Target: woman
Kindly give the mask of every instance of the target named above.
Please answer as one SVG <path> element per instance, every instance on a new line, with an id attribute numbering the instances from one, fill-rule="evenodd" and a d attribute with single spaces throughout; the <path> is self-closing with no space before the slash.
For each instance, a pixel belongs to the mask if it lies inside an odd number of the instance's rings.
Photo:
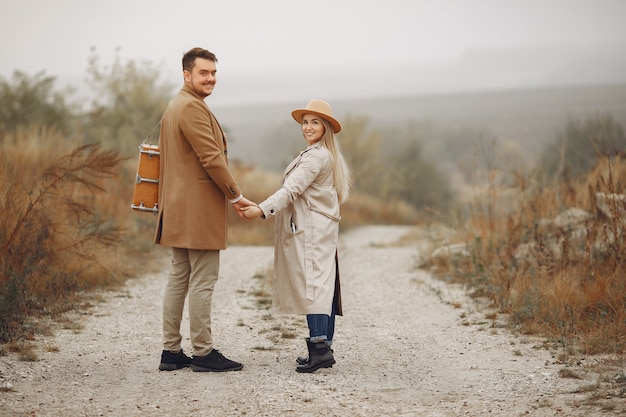
<path id="1" fill-rule="evenodd" d="M 340 204 L 347 200 L 350 186 L 349 170 L 333 135 L 341 131 L 341 125 L 332 115 L 330 104 L 321 100 L 311 100 L 305 108 L 292 111 L 292 117 L 301 124 L 302 134 L 309 145 L 287 167 L 283 174 L 283 182 L 281 188 L 257 206 L 249 206 L 243 210 L 245 218 L 275 216 L 275 247 L 273 306 L 276 313 L 291 314 L 306 314 L 309 333 L 307 340 L 308 358 L 298 357 L 296 371 L 310 373 L 322 368 L 332 367 L 335 361 L 331 348 L 334 332 L 336 315 L 342 315 L 337 250 L 340 210 Z"/>

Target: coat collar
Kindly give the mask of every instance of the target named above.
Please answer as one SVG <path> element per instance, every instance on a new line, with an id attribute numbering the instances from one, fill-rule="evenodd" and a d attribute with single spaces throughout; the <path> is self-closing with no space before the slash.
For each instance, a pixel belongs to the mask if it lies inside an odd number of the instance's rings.
<path id="1" fill-rule="evenodd" d="M 192 88 L 186 84 L 184 84 L 181 89 L 181 91 L 187 92 L 196 98 L 202 101 L 205 101 L 203 100 L 207 97 L 202 97 Z"/>
<path id="2" fill-rule="evenodd" d="M 314 149 L 321 148 L 322 146 L 321 141 L 319 141 L 314 144 L 309 146 L 304 150 L 300 152 L 300 156 L 301 155 L 307 152 L 312 149 Z"/>
<path id="3" fill-rule="evenodd" d="M 209 112 L 212 122 L 216 125 L 221 133 L 223 143 L 224 143 L 225 148 L 228 141 L 227 137 L 221 126 L 204 100 L 206 97 L 204 98 L 197 94 L 191 87 L 184 83 L 180 91 L 191 94 L 194 97 L 203 102 L 205 106 Z"/>
<path id="4" fill-rule="evenodd" d="M 283 178 L 291 172 L 299 163 L 303 155 L 307 152 L 313 149 L 317 149 L 322 147 L 322 143 L 318 142 L 308 147 L 305 150 L 301 151 L 299 155 L 287 166 L 283 173 Z"/>

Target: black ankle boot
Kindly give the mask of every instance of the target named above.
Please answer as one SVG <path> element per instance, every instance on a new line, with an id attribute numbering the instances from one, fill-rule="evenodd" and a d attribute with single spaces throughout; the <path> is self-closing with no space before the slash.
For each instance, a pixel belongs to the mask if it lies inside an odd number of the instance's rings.
<path id="1" fill-rule="evenodd" d="M 307 342 L 307 349 L 309 353 L 306 357 L 304 356 L 299 356 L 296 358 L 296 362 L 300 365 L 305 365 L 309 363 L 310 361 L 310 346 L 314 344 L 310 343 L 310 339 L 306 337 L 305 341 Z M 331 347 L 331 352 L 334 353 L 333 349 Z M 332 366 L 333 365 L 329 366 L 332 367 Z"/>
<path id="2" fill-rule="evenodd" d="M 297 367 L 295 371 L 302 373 L 311 373 L 321 368 L 328 368 L 337 362 L 334 359 L 333 352 L 325 342 L 312 343 L 307 339 L 307 346 L 309 350 L 309 362 Z"/>

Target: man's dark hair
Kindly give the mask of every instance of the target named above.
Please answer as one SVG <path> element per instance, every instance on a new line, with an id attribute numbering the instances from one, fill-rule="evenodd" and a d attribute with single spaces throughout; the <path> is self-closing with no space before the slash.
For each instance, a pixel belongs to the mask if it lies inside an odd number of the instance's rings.
<path id="1" fill-rule="evenodd" d="M 184 54 L 182 60 L 182 64 L 183 70 L 192 71 L 196 59 L 199 58 L 206 59 L 217 63 L 217 57 L 211 52 L 207 50 L 202 48 L 197 47 L 190 50 Z"/>

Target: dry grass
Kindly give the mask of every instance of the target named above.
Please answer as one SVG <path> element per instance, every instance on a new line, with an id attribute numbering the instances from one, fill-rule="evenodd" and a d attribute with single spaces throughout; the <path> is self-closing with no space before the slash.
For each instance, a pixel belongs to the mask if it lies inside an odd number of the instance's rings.
<path id="1" fill-rule="evenodd" d="M 596 210 L 594 197 L 598 192 L 622 194 L 626 192 L 626 162 L 619 157 L 609 161 L 604 157 L 586 178 L 544 186 L 536 179 L 519 177 L 514 189 L 496 186 L 494 181 L 471 203 L 470 218 L 462 239 L 468 242 L 471 254 L 465 261 L 449 265 L 446 273 L 471 286 L 475 295 L 488 298 L 497 310 L 508 315 L 513 326 L 523 333 L 545 335 L 560 343 L 563 347 L 574 346 L 584 354 L 611 353 L 624 353 L 626 346 L 626 310 L 625 217 L 621 216 L 626 207 L 615 206 L 616 217 L 608 218 Z M 585 210 L 591 216 L 581 226 L 578 235 L 549 225 L 544 219 L 552 219 L 571 206 Z M 521 244 L 533 246 L 525 262 L 516 257 Z M 510 197 L 505 210 L 500 203 L 502 195 L 516 196 L 513 202 Z"/>
<path id="2" fill-rule="evenodd" d="M 3 255 L 0 261 L 0 341 L 29 335 L 33 330 L 24 326 L 27 317 L 40 314 L 52 314 L 69 309 L 77 302 L 79 291 L 119 283 L 124 274 L 117 249 L 121 243 L 122 227 L 107 210 L 105 202 L 111 197 L 102 197 L 106 192 L 106 184 L 115 177 L 122 160 L 116 152 L 103 150 L 97 145 L 82 146 L 68 141 L 54 134 L 34 130 L 17 139 L 16 144 L 0 143 L 0 182 L 2 189 L 0 205 L 3 214 L 0 218 L 0 249 Z"/>

